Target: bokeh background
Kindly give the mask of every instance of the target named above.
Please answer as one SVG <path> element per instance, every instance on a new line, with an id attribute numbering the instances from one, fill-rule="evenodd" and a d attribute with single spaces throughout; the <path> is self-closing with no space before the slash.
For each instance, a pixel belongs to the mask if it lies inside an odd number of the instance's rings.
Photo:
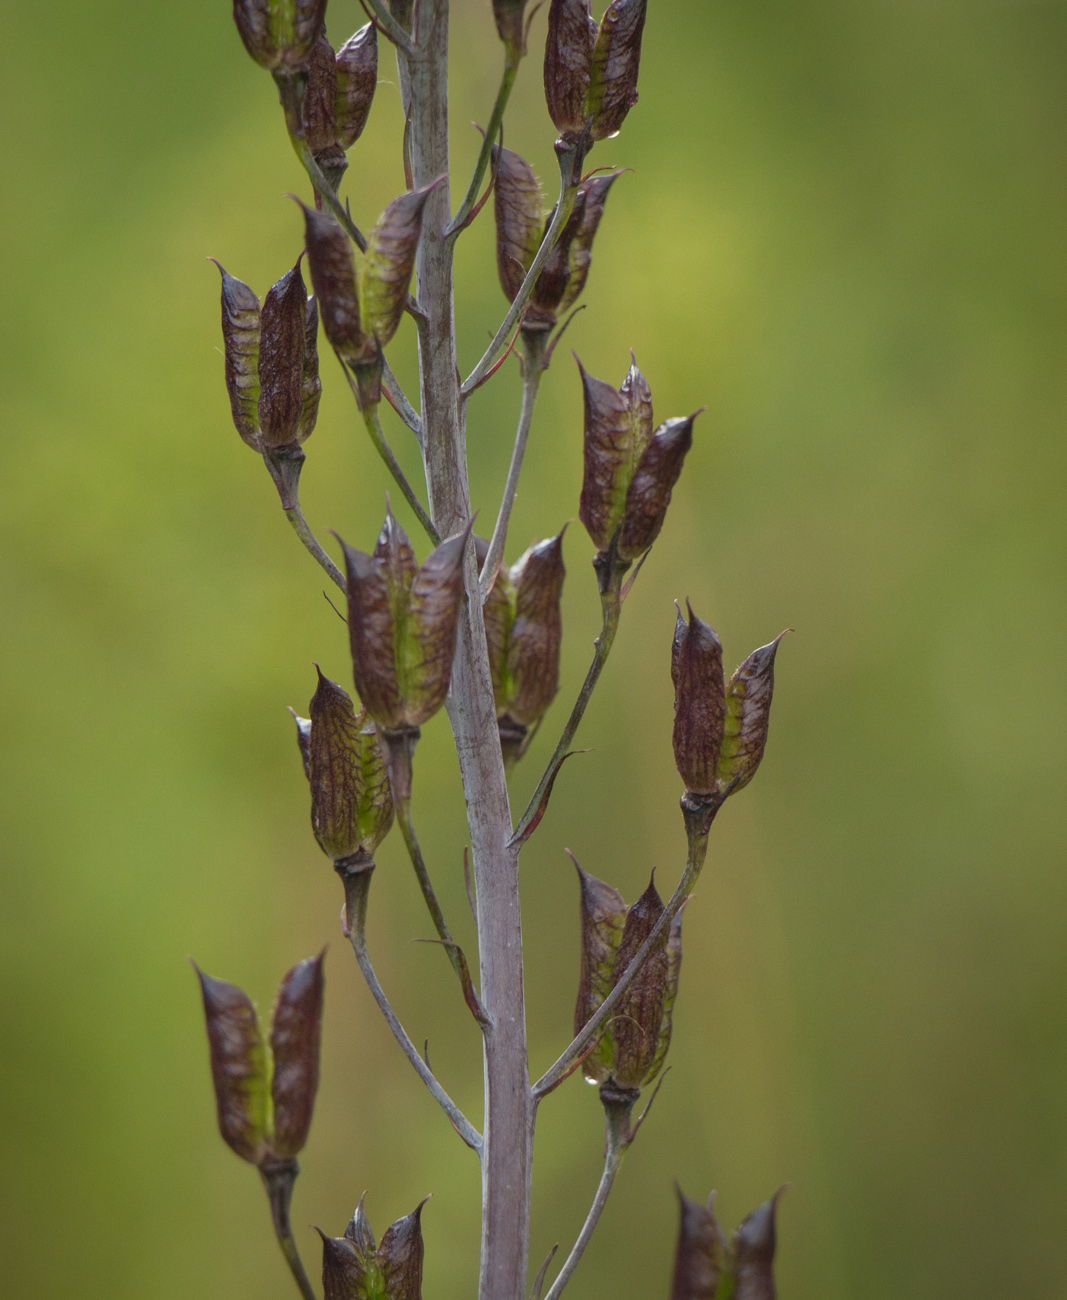
<path id="1" fill-rule="evenodd" d="M 1067 879 L 1064 867 L 1064 415 L 1067 401 L 1067 8 L 1009 0 L 652 0 L 637 109 L 594 162 L 634 168 L 612 191 L 582 312 L 567 337 L 592 373 L 620 382 L 633 346 L 663 417 L 707 405 L 665 528 L 627 606 L 622 634 L 579 739 L 595 751 L 570 765 L 522 865 L 532 1067 L 544 1068 L 567 1041 L 577 969 L 577 894 L 564 846 L 633 899 L 655 865 L 669 888 L 685 852 L 670 745 L 672 599 L 687 597 L 721 632 L 730 666 L 786 626 L 769 751 L 758 780 L 719 817 L 706 876 L 690 909 L 670 1074 L 571 1290 L 585 1299 L 666 1294 L 675 1228 L 674 1178 L 694 1197 L 715 1189 L 728 1227 L 782 1183 L 779 1284 L 789 1300 L 1067 1296 Z M 338 931 L 339 886 L 307 829 L 307 798 L 285 705 L 306 706 L 316 661 L 345 681 L 345 632 L 322 595 L 324 579 L 288 532 L 267 476 L 231 428 L 222 380 L 215 257 L 261 292 L 296 259 L 301 225 L 286 191 L 306 192 L 267 77 L 242 52 L 225 0 L 5 5 L 0 355 L 2 596 L 2 1270 L 9 1297 L 289 1297 L 256 1177 L 217 1138 L 195 982 L 185 954 L 269 1004 L 285 968 L 330 942 L 323 1086 L 293 1213 L 313 1273 L 316 1224 L 338 1234 L 363 1190 L 377 1232 L 426 1194 L 427 1297 L 475 1294 L 477 1172 L 379 1022 Z M 443 1080 L 474 1119 L 480 1115 L 479 1042 L 434 947 L 396 835 L 381 850 L 371 936 L 382 979 Z M 331 357 L 323 355 L 325 391 L 303 486 L 310 520 L 367 547 L 378 529 L 386 484 Z M 531 1255 L 573 1240 L 600 1172 L 601 1124 L 595 1092 L 574 1078 L 542 1108 Z M 564 346 L 544 383 L 508 558 L 578 512 L 580 385 Z M 416 817 L 445 908 L 468 945 L 458 778 L 443 714 L 425 732 L 417 763 Z M 455 175 L 468 175 L 501 61 L 487 0 L 455 0 L 453 38 Z M 515 788 L 528 792 L 585 670 L 598 617 L 587 536 L 568 532 L 564 686 Z M 395 68 L 383 49 L 379 94 L 345 186 L 365 227 L 403 186 Z M 473 500 L 495 513 L 518 405 L 518 368 L 511 363 L 470 406 Z M 459 244 L 457 302 L 468 369 L 502 313 L 488 214 Z M 508 121 L 508 138 L 553 185 L 552 131 L 540 89 L 541 12 Z M 354 0 L 330 0 L 330 30 L 337 43 L 364 21 Z M 390 349 L 396 369 L 415 387 L 409 323 Z M 412 474 L 414 445 L 393 419 L 392 439 Z"/>

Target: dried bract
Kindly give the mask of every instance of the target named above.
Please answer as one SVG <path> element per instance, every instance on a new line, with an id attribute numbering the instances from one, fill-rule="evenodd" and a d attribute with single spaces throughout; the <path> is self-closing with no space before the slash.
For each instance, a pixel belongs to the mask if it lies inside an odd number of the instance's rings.
<path id="1" fill-rule="evenodd" d="M 463 596 L 463 552 L 470 528 L 442 542 L 419 569 L 406 534 L 389 511 L 373 556 L 343 545 L 347 570 L 349 631 L 356 689 L 369 715 L 386 732 L 410 731 L 429 719 L 442 705 L 450 685 L 458 619 Z"/>
<path id="2" fill-rule="evenodd" d="M 246 50 L 258 64 L 271 70 L 287 72 L 303 69 L 307 64 L 322 27 L 326 8 L 326 0 L 233 0 L 233 17 Z"/>
<path id="3" fill-rule="evenodd" d="M 323 991 L 322 954 L 293 966 L 281 984 L 273 1016 L 270 1055 L 266 1049 L 256 1011 L 248 997 L 236 986 L 207 976 L 194 965 L 201 985 L 220 1132 L 229 1146 L 244 1159 L 263 1168 L 293 1159 L 307 1141 L 318 1080 Z"/>

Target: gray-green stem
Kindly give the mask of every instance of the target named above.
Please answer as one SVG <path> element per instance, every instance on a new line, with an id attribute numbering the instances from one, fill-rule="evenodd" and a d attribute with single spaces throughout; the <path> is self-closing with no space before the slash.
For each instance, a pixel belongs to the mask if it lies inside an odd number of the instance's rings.
<path id="1" fill-rule="evenodd" d="M 480 597 L 483 603 L 487 597 L 498 566 L 503 556 L 510 516 L 516 495 L 538 390 L 543 372 L 546 337 L 542 332 L 530 332 L 526 334 L 524 341 L 524 361 L 525 367 L 522 400 L 519 422 L 502 499 L 486 558 L 480 576 Z"/>
<path id="2" fill-rule="evenodd" d="M 281 455 L 269 449 L 264 449 L 264 462 L 278 491 L 284 513 L 296 534 L 310 554 L 342 592 L 347 591 L 345 578 L 313 534 L 302 512 L 298 492 L 299 479 L 305 457 L 302 449 L 294 448 Z"/>
<path id="3" fill-rule="evenodd" d="M 573 183 L 573 172 L 578 146 L 560 151 L 559 158 L 561 181 L 560 194 L 553 217 L 527 274 L 501 325 L 485 353 L 461 387 L 461 396 L 467 398 L 487 376 L 530 297 L 542 269 L 573 209 L 578 186 Z"/>
<path id="4" fill-rule="evenodd" d="M 505 65 L 498 93 L 471 181 L 463 201 L 445 233 L 447 238 L 454 238 L 459 234 L 475 205 L 490 160 L 492 148 L 498 134 L 516 77 L 522 55 L 514 46 L 508 45 L 505 50 Z"/>
<path id="5" fill-rule="evenodd" d="M 365 927 L 370 882 L 374 867 L 373 861 L 369 858 L 359 861 L 344 861 L 334 864 L 345 886 L 346 898 L 346 919 L 349 939 L 362 975 L 384 1018 L 400 1047 L 431 1095 L 443 1109 L 454 1129 L 465 1143 L 480 1156 L 482 1149 L 482 1138 L 445 1091 L 411 1041 L 391 1006 L 377 978 L 366 949 Z"/>
<path id="6" fill-rule="evenodd" d="M 290 1219 L 290 1205 L 293 1187 L 298 1170 L 295 1159 L 259 1170 L 267 1193 L 271 1211 L 272 1222 L 277 1240 L 303 1300 L 318 1300 L 305 1270 L 291 1230 Z"/>
<path id="7" fill-rule="evenodd" d="M 361 404 L 360 408 L 367 430 L 372 442 L 407 502 L 427 535 L 436 546 L 440 540 L 440 536 L 403 472 L 386 440 L 381 424 L 378 405 Z M 349 370 L 345 367 L 353 392 L 359 404 L 358 387 Z"/>
<path id="8" fill-rule="evenodd" d="M 621 613 L 621 589 L 616 580 L 602 596 L 602 629 L 595 643 L 593 660 L 556 748 L 512 836 L 512 843 L 521 845 L 531 832 L 530 828 L 535 825 L 546 793 L 566 758 L 616 637 Z"/>

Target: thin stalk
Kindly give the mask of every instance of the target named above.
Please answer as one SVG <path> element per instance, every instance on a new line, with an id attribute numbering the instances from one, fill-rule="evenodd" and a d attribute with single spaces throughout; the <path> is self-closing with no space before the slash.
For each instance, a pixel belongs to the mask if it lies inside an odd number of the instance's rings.
<path id="1" fill-rule="evenodd" d="M 578 186 L 573 180 L 573 171 L 578 145 L 559 152 L 561 182 L 559 199 L 552 219 L 532 264 L 501 325 L 485 353 L 461 387 L 461 397 L 468 397 L 485 377 L 528 301 L 542 269 L 573 209 Z"/>
<path id="2" fill-rule="evenodd" d="M 472 178 L 465 196 L 460 206 L 445 232 L 445 238 L 455 238 L 461 231 L 477 200 L 480 187 L 490 160 L 493 145 L 496 140 L 522 57 L 521 51 L 509 44 L 505 48 L 505 61 L 503 75 Z"/>
<path id="3" fill-rule="evenodd" d="M 369 885 L 374 863 L 369 861 L 352 865 L 336 864 L 346 888 L 346 918 L 349 939 L 364 979 L 394 1037 L 431 1095 L 443 1109 L 454 1129 L 466 1144 L 480 1156 L 483 1144 L 481 1136 L 473 1127 L 440 1084 L 410 1039 L 392 1008 L 377 978 L 366 949 L 365 926 Z"/>
<path id="4" fill-rule="evenodd" d="M 302 512 L 298 492 L 299 478 L 305 458 L 303 451 L 298 448 L 291 448 L 279 453 L 265 448 L 263 454 L 265 464 L 278 491 L 284 513 L 303 545 L 341 591 L 346 593 L 346 582 L 344 577 L 313 534 Z"/>
<path id="5" fill-rule="evenodd" d="M 381 0 L 360 0 L 363 8 L 390 42 L 409 55 L 415 52 L 409 35 L 381 2 Z"/>
<path id="6" fill-rule="evenodd" d="M 387 442 L 382 428 L 377 404 L 364 403 L 361 397 L 358 384 L 347 365 L 342 361 L 342 366 L 362 416 L 371 441 L 424 530 L 436 546 L 441 538 L 410 484 Z"/>
<path id="7" fill-rule="evenodd" d="M 621 611 L 621 595 L 619 585 L 616 580 L 602 596 L 602 629 L 595 642 L 593 660 L 556 748 L 512 836 L 512 843 L 521 844 L 527 836 L 528 830 L 538 814 L 544 796 L 565 759 L 616 637 Z"/>
<path id="8" fill-rule="evenodd" d="M 296 1160 L 290 1160 L 259 1169 L 268 1196 L 275 1235 L 303 1300 L 318 1300 L 305 1270 L 291 1230 L 290 1217 L 290 1206 L 293 1188 L 298 1171 Z"/>
<path id="9" fill-rule="evenodd" d="M 628 1105 L 605 1105 L 605 1121 L 606 1139 L 604 1168 L 591 1207 L 578 1237 L 559 1273 L 543 1300 L 557 1300 L 572 1276 L 596 1228 L 631 1139 L 630 1118 L 633 1102 Z"/>
<path id="10" fill-rule="evenodd" d="M 419 416 L 404 393 L 399 383 L 384 357 L 382 357 L 382 388 L 395 412 L 414 435 L 421 448 L 422 444 L 422 424 Z"/>
<path id="11" fill-rule="evenodd" d="M 702 829 L 690 830 L 690 820 L 687 815 L 687 827 L 689 842 L 686 866 L 678 885 L 647 938 L 606 999 L 553 1065 L 532 1087 L 534 1097 L 540 1099 L 555 1088 L 602 1030 L 618 1004 L 651 955 L 657 941 L 684 905 L 699 876 L 707 852 L 708 830 L 713 811 Z"/>
<path id="12" fill-rule="evenodd" d="M 499 511 L 480 578 L 480 597 L 483 605 L 487 597 L 498 565 L 503 555 L 510 517 L 516 494 L 537 395 L 544 368 L 545 337 L 543 333 L 531 331 L 526 334 L 524 341 L 525 367 L 521 411 L 508 473 Z"/>
<path id="13" fill-rule="evenodd" d="M 394 802 L 396 818 L 429 913 L 451 963 L 462 983 L 462 974 L 456 947 L 435 894 L 415 832 L 410 813 L 410 799 L 401 799 Z"/>

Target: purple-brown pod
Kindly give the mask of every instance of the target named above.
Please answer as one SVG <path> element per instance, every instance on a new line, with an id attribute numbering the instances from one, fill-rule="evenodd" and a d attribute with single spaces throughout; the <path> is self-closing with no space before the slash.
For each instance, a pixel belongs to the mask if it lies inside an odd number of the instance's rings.
<path id="1" fill-rule="evenodd" d="M 362 133 L 370 111 L 376 89 L 378 60 L 377 33 L 374 23 L 368 23 L 354 34 L 336 54 L 336 95 L 334 109 L 336 140 L 343 150 L 349 150 Z"/>
<path id="2" fill-rule="evenodd" d="M 233 17 L 246 50 L 256 62 L 267 69 L 281 73 L 291 73 L 305 68 L 322 27 L 326 9 L 326 0 L 233 0 Z"/>

